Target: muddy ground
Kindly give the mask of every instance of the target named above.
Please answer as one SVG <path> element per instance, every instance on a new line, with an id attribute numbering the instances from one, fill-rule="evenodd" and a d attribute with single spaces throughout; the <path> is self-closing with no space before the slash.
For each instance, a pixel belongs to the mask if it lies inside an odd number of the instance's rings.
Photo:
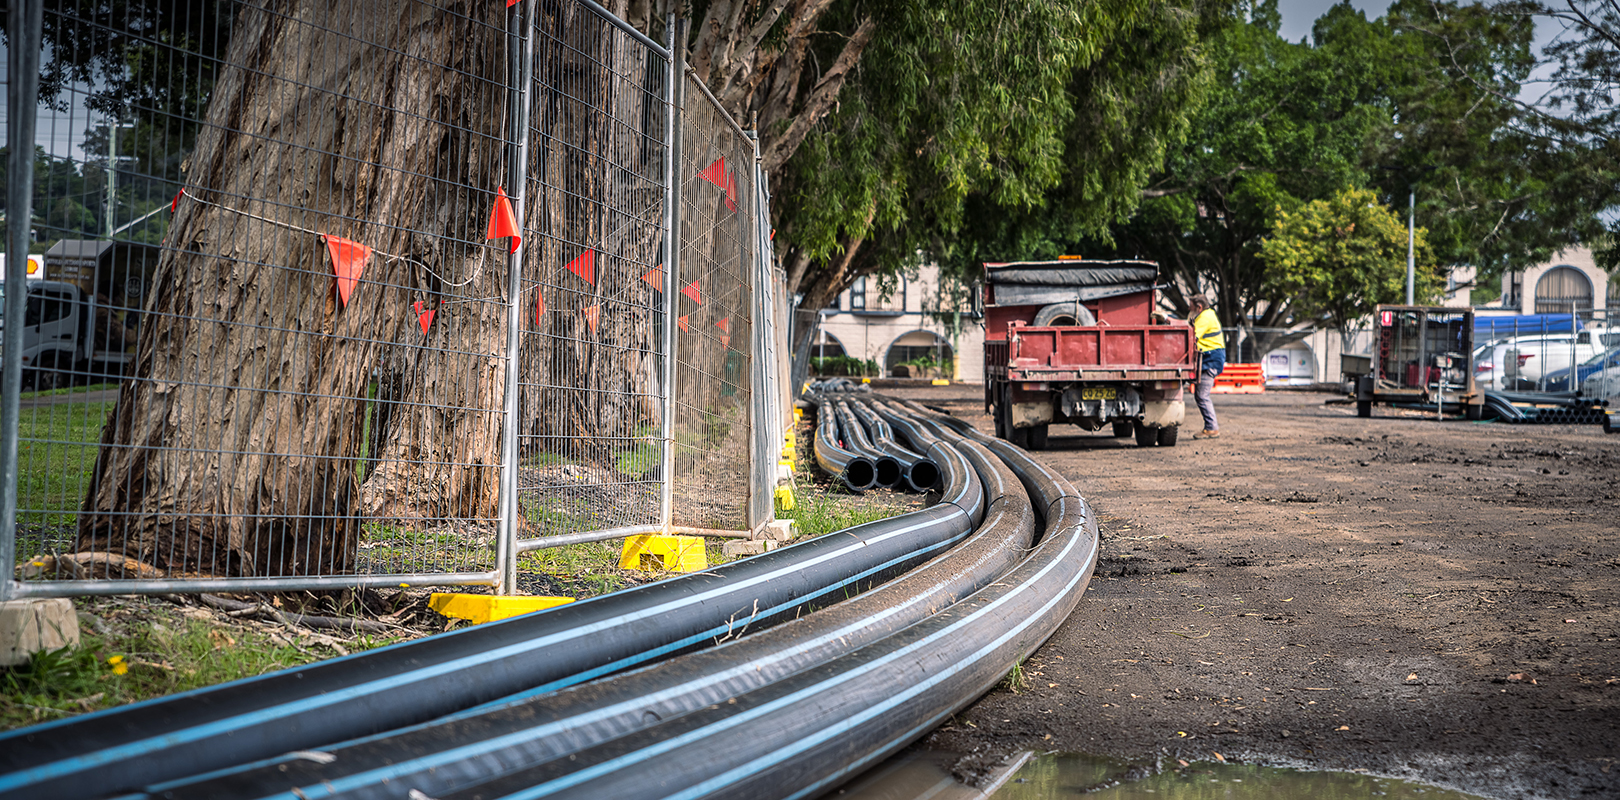
<path id="1" fill-rule="evenodd" d="M 1133 441 L 1056 427 L 1044 459 L 1074 481 L 1099 513 L 1103 545 L 1096 573 L 1077 611 L 1024 665 L 1025 689 L 993 691 L 917 746 L 973 755 L 956 765 L 960 775 L 994 764 L 997 756 L 1024 750 L 1078 752 L 1118 757 L 1149 767 L 1216 758 L 1374 772 L 1426 781 L 1489 797 L 1620 797 L 1620 477 L 1620 438 L 1593 426 L 1521 426 L 1426 419 L 1382 407 L 1368 420 L 1321 392 L 1219 396 L 1222 438 L 1207 443 L 1184 437 L 1176 448 L 1138 448 Z M 889 391 L 935 404 L 991 430 L 978 388 Z"/>

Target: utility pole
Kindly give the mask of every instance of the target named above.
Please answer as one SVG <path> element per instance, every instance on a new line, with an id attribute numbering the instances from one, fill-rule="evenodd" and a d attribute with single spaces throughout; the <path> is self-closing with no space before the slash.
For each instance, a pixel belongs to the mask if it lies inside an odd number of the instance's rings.
<path id="1" fill-rule="evenodd" d="M 1415 305 L 1415 258 L 1414 253 L 1415 231 L 1415 184 L 1410 184 L 1409 189 L 1409 235 L 1406 280 L 1406 305 L 1411 306 Z"/>

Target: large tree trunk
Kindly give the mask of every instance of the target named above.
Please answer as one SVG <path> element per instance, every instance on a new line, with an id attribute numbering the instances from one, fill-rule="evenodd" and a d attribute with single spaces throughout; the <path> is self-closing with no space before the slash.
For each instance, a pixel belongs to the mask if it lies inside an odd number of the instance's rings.
<path id="1" fill-rule="evenodd" d="M 362 517 L 490 517 L 496 506 L 505 324 L 505 280 L 504 251 L 482 244 L 493 186 L 502 174 L 504 7 L 497 3 L 411 5 L 381 13 L 367 5 L 289 0 L 239 9 L 227 56 L 187 173 L 188 199 L 182 200 L 154 278 L 135 379 L 125 383 L 105 436 L 79 527 L 78 550 L 118 551 L 163 569 L 221 575 L 279 575 L 341 572 L 353 568 Z M 316 235 L 290 226 L 350 239 L 376 248 L 346 307 L 339 302 L 327 249 Z M 384 446 L 362 454 L 363 421 L 372 406 L 381 408 L 370 435 Z M 411 304 L 442 302 L 425 336 Z M 359 486 L 356 463 L 374 453 L 382 456 Z"/>

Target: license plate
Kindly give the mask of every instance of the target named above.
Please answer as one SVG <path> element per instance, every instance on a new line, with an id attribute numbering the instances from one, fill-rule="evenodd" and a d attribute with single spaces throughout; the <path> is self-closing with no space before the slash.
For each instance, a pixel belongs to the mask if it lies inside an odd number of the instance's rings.
<path id="1" fill-rule="evenodd" d="M 1089 388 L 1082 388 L 1081 397 L 1084 400 L 1112 400 L 1117 399 L 1117 390 L 1113 387 L 1093 387 Z"/>

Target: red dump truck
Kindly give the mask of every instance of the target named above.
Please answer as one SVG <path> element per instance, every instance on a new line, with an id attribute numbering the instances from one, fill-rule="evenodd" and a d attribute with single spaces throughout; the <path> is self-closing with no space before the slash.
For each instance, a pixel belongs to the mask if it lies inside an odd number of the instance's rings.
<path id="1" fill-rule="evenodd" d="M 1134 436 L 1139 446 L 1174 446 L 1184 414 L 1184 384 L 1196 378 L 1195 336 L 1189 323 L 1155 314 L 1157 263 L 1140 261 L 1059 260 L 1061 261 L 985 263 L 985 386 L 987 410 L 993 414 L 997 436 L 1029 450 L 1044 450 L 1052 423 L 1070 423 L 1093 432 L 1109 425 L 1117 437 Z"/>

